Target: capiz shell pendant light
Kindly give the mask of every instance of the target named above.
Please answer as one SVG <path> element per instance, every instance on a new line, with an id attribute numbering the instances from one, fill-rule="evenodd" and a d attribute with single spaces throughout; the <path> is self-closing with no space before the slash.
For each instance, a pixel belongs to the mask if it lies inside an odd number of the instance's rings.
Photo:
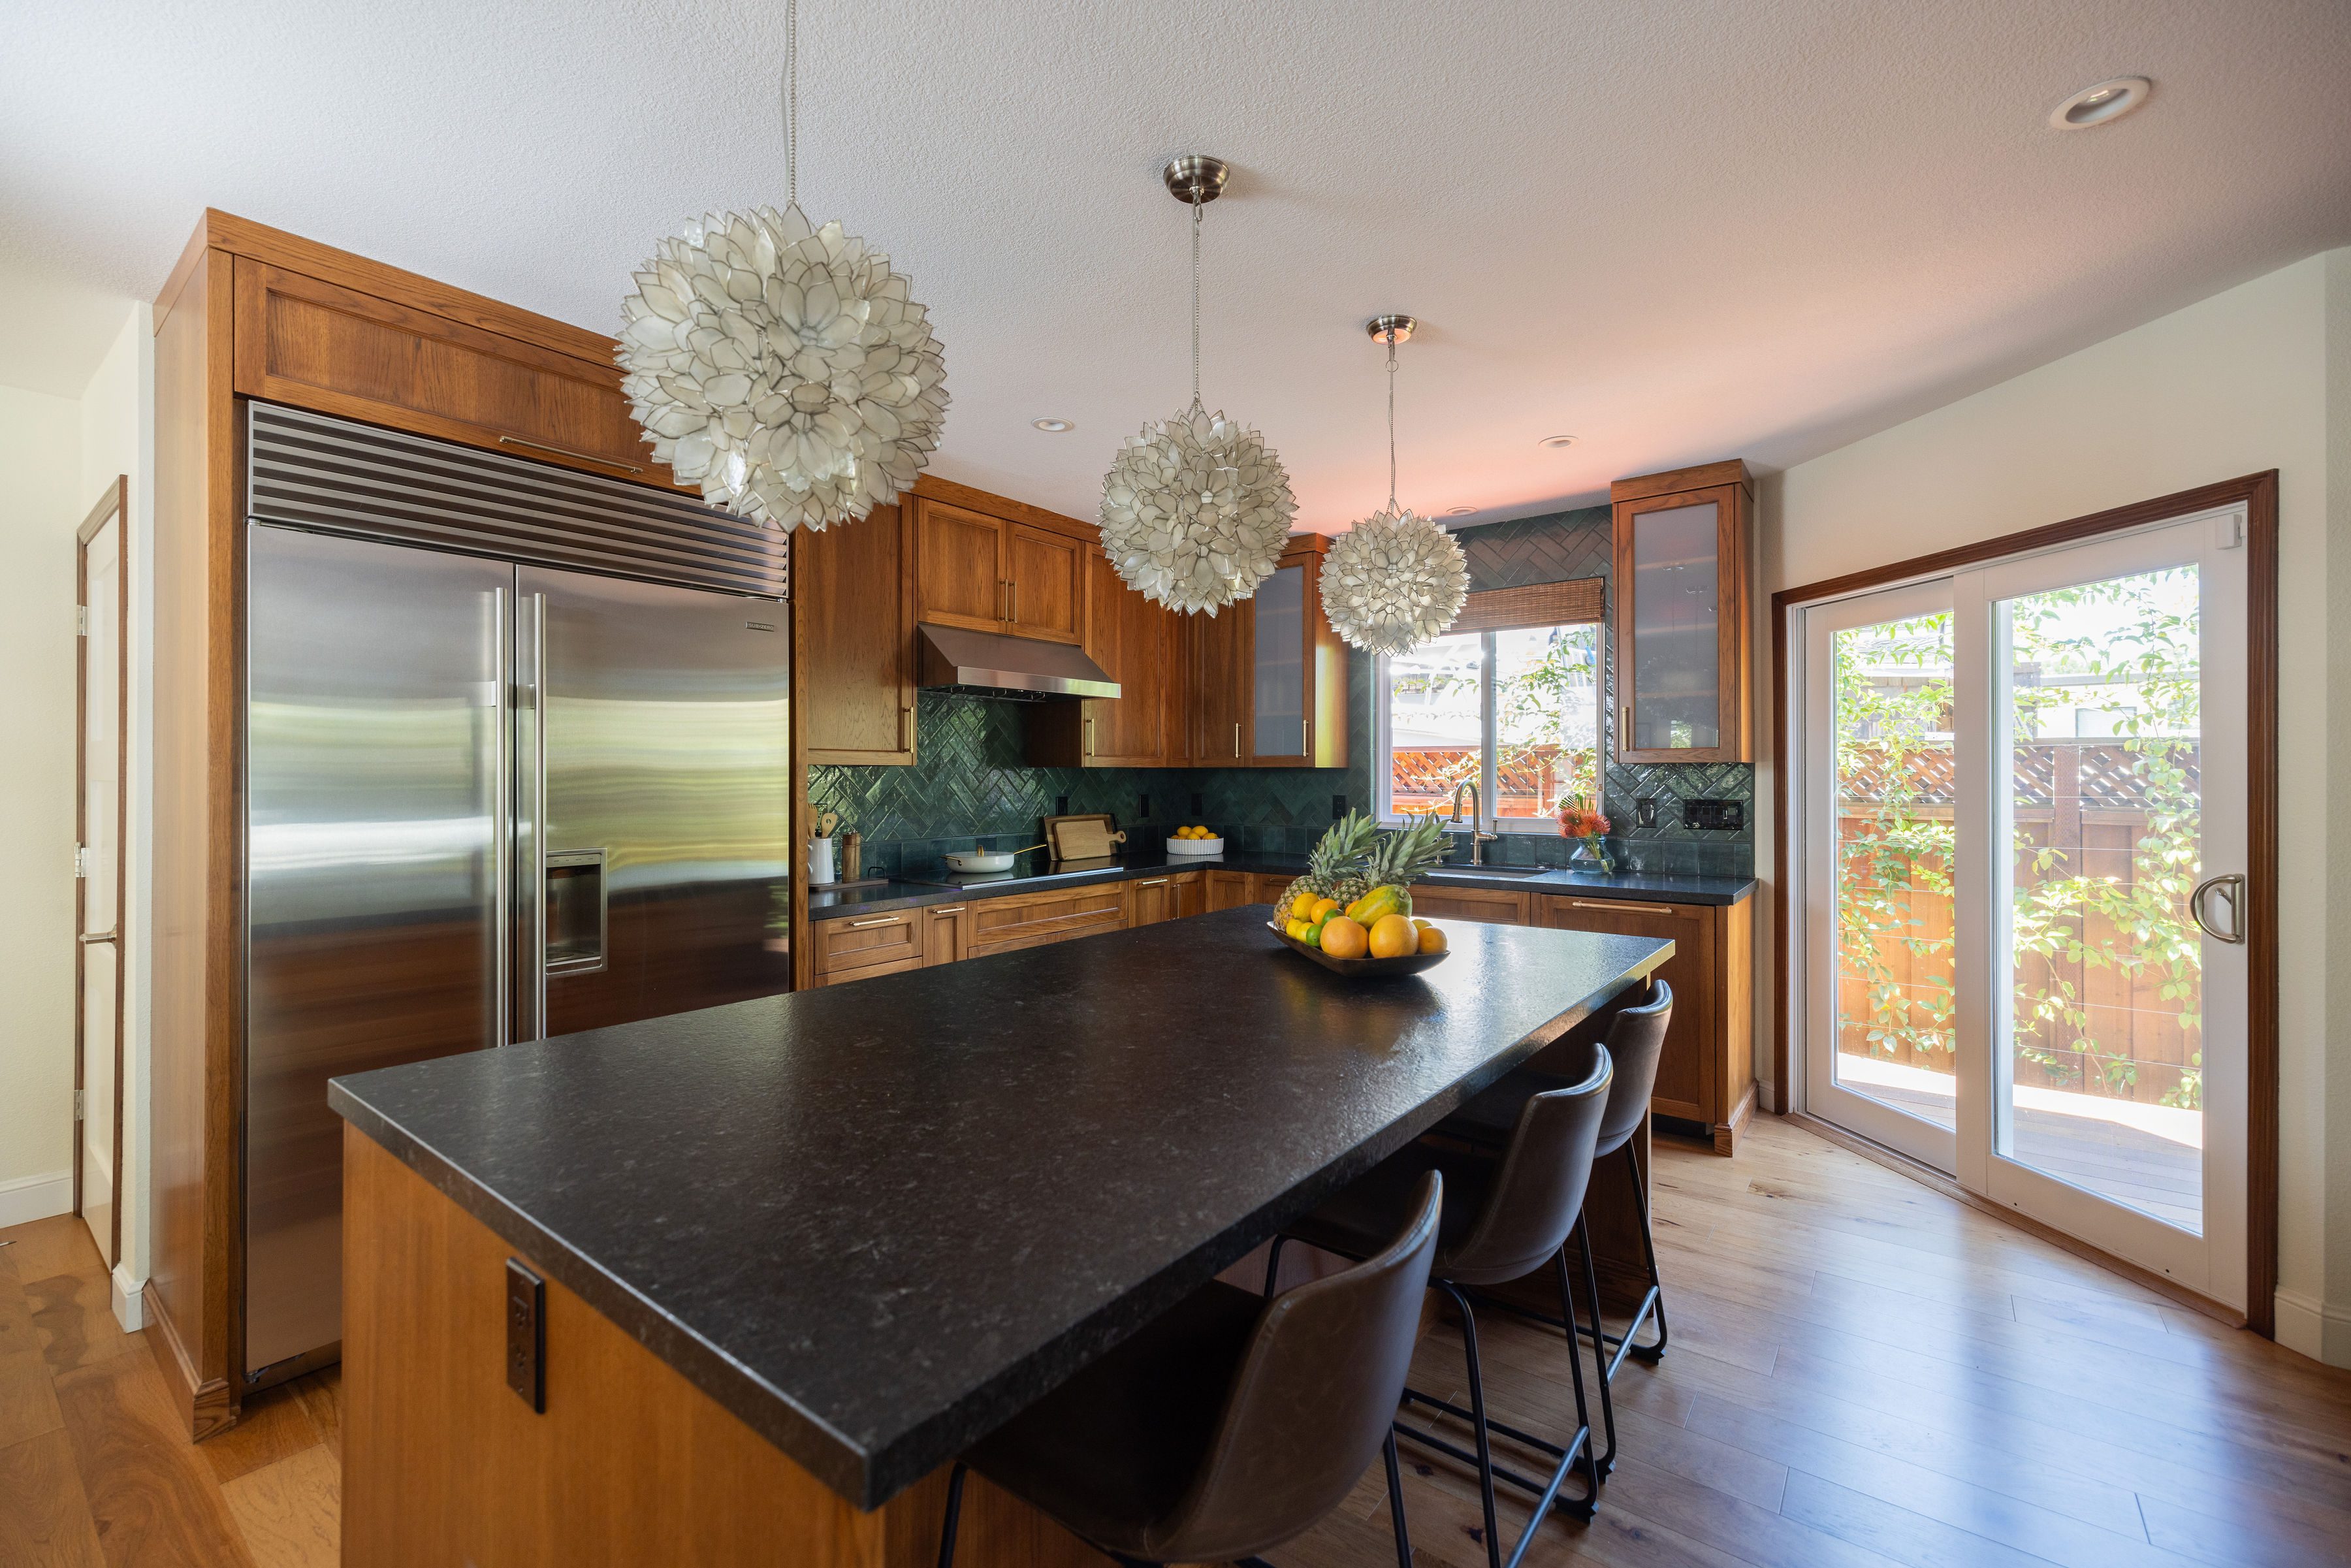
<path id="1" fill-rule="evenodd" d="M 1229 171 L 1222 160 L 1191 154 L 1172 161 L 1162 174 L 1169 192 L 1192 206 L 1192 399 L 1188 408 L 1123 443 L 1104 477 L 1100 528 L 1106 552 L 1122 580 L 1151 600 L 1181 611 L 1215 613 L 1220 606 L 1248 598 L 1276 569 L 1296 507 L 1285 470 L 1257 431 L 1205 408 L 1199 394 L 1200 218 L 1203 205 L 1221 193 Z"/>
<path id="2" fill-rule="evenodd" d="M 619 351 L 623 391 L 656 458 L 716 505 L 785 530 L 855 519 L 910 489 L 938 442 L 947 400 L 941 348 L 904 276 L 893 272 L 888 256 L 832 223 L 812 225 L 797 204 L 797 0 L 788 0 L 785 80 L 787 207 L 708 216 L 658 242 L 656 255 L 632 276 L 638 288 L 623 300 Z"/>
<path id="3" fill-rule="evenodd" d="M 1367 326 L 1372 338 L 1387 345 L 1390 492 L 1387 508 L 1362 520 L 1334 540 L 1324 558 L 1320 578 L 1325 613 L 1332 626 L 1348 644 L 1378 654 L 1405 654 L 1444 632 L 1459 614 L 1468 588 L 1466 559 L 1459 544 L 1433 520 L 1398 507 L 1395 492 L 1395 382 L 1397 344 L 1409 339 L 1418 324 L 1413 317 L 1391 314 L 1374 318 Z"/>

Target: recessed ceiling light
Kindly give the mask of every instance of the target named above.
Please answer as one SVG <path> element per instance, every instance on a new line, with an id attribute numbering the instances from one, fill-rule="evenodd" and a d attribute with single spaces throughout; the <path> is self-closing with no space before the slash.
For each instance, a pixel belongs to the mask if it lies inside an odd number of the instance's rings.
<path id="1" fill-rule="evenodd" d="M 2129 76 L 2101 82 L 2072 95 L 2051 111 L 2048 123 L 2058 130 L 2079 130 L 2106 123 L 2131 112 L 2145 103 L 2152 89 L 2148 78 Z"/>
<path id="2" fill-rule="evenodd" d="M 1537 444 L 1546 448 L 1556 449 L 1564 449 L 1574 444 L 1578 437 L 1567 434 L 1560 434 L 1541 438 Z"/>
<path id="3" fill-rule="evenodd" d="M 1473 513 L 1475 508 L 1464 506 L 1449 508 L 1444 515 L 1451 517 L 1466 516 Z"/>
<path id="4" fill-rule="evenodd" d="M 1069 432 L 1074 428 L 1072 422 L 1065 419 L 1047 417 L 1036 419 L 1032 423 L 1036 429 L 1048 433 L 1057 434 Z"/>

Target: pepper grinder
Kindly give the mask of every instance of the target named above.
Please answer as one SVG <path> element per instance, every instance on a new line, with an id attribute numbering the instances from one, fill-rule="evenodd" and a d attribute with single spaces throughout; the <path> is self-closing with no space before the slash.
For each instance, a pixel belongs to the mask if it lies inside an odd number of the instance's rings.
<path id="1" fill-rule="evenodd" d="M 841 877 L 843 882 L 853 883 L 861 879 L 862 864 L 862 835 L 854 829 L 842 833 L 841 848 Z"/>

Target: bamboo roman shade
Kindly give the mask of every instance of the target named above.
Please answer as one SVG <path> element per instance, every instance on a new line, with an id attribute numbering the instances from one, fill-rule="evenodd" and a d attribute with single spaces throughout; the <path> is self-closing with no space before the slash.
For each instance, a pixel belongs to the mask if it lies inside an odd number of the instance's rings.
<path id="1" fill-rule="evenodd" d="M 1601 622 L 1604 618 L 1605 580 L 1595 577 L 1470 592 L 1448 633 L 1461 633 L 1580 622 Z"/>

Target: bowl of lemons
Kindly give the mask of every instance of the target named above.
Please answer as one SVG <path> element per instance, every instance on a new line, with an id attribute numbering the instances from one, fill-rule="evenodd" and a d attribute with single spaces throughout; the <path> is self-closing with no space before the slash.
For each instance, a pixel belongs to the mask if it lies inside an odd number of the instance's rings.
<path id="1" fill-rule="evenodd" d="M 1165 852 L 1172 856 L 1215 856 L 1222 854 L 1225 845 L 1223 838 L 1207 826 L 1182 826 L 1165 842 Z"/>

